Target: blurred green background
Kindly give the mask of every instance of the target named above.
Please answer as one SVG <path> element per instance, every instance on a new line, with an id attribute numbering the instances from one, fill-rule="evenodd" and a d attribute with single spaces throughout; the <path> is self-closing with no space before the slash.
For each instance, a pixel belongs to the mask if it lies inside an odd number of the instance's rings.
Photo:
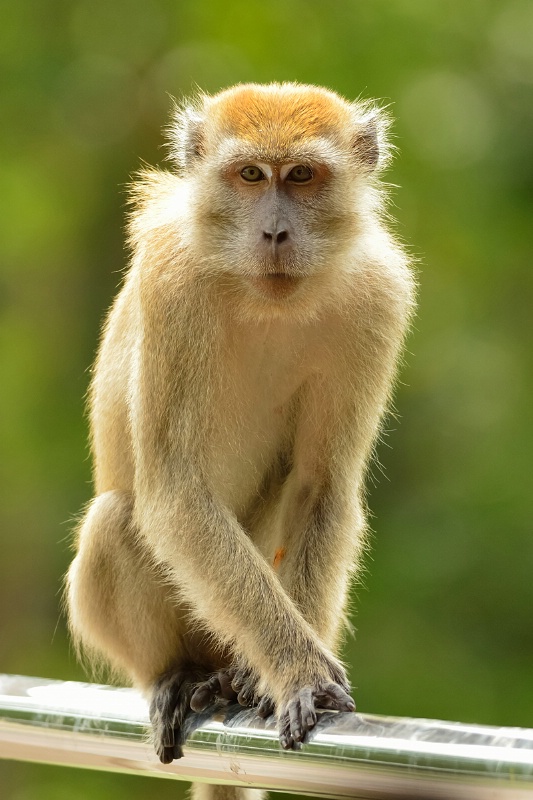
<path id="1" fill-rule="evenodd" d="M 0 58 L 3 85 L 0 109 L 0 358 L 0 530 L 0 671 L 67 679 L 84 678 L 69 646 L 60 607 L 60 583 L 70 558 L 69 539 L 73 518 L 91 493 L 83 398 L 100 325 L 124 267 L 124 186 L 141 161 L 164 164 L 161 133 L 170 105 L 168 93 L 178 98 L 199 86 L 209 92 L 239 81 L 296 80 L 326 85 L 349 97 L 375 97 L 392 104 L 399 155 L 386 178 L 395 185 L 392 208 L 400 233 L 420 260 L 420 306 L 396 402 L 399 414 L 379 452 L 385 475 L 376 466 L 370 495 L 375 539 L 353 618 L 358 634 L 345 646 L 360 710 L 385 714 L 434 717 L 493 724 L 532 726 L 533 588 L 532 484 L 533 438 L 532 268 L 533 108 L 533 2 L 526 0 L 429 3 L 424 0 L 290 0 L 211 2 L 200 0 L 21 0 L 3 4 Z M 0 792 L 4 800 L 181 797 L 182 784 L 0 761 Z"/>

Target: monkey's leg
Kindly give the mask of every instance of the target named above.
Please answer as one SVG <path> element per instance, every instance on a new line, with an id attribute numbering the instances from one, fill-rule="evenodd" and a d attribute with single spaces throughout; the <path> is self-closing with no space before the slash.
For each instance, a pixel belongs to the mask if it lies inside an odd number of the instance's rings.
<path id="1" fill-rule="evenodd" d="M 68 573 L 67 587 L 71 626 L 76 640 L 91 651 L 103 652 L 115 668 L 126 672 L 151 699 L 150 710 L 155 748 L 164 764 L 182 755 L 182 724 L 189 707 L 193 686 L 216 666 L 209 654 L 187 629 L 187 616 L 170 592 L 163 574 L 140 543 L 131 521 L 132 501 L 130 493 L 110 491 L 93 499 L 79 530 L 79 550 Z M 205 659 L 206 669 L 202 670 L 194 665 Z"/>
<path id="2" fill-rule="evenodd" d="M 325 645 L 335 653 L 338 646 L 339 630 L 342 625 L 351 568 L 357 562 L 357 551 L 361 547 L 363 524 L 362 517 L 357 512 L 357 504 L 346 494 L 339 501 L 332 486 L 301 486 L 294 475 L 287 480 L 283 502 L 285 514 L 283 529 L 283 559 L 279 566 L 278 575 L 283 586 L 307 621 Z M 284 708 L 278 708 L 280 741 L 285 749 L 298 749 L 307 739 L 317 720 L 316 708 L 334 708 L 347 711 L 355 709 L 355 703 L 348 703 L 345 695 L 350 693 L 350 685 L 344 672 L 335 676 L 335 683 L 319 682 L 307 688 L 307 694 L 290 700 Z"/>

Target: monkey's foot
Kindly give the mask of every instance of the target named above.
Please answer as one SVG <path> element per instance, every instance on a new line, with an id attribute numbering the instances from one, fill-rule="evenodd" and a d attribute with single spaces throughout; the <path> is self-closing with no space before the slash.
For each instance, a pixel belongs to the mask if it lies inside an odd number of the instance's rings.
<path id="1" fill-rule="evenodd" d="M 281 746 L 285 749 L 300 749 L 303 743 L 307 740 L 309 732 L 315 727 L 317 720 L 316 708 L 320 708 L 351 712 L 355 710 L 355 703 L 349 694 L 337 683 L 326 681 L 322 681 L 313 686 L 306 686 L 298 690 L 292 698 L 281 709 L 279 715 L 279 737 Z"/>
<path id="2" fill-rule="evenodd" d="M 218 701 L 223 700 L 230 702 L 238 701 L 241 705 L 249 707 L 256 706 L 259 716 L 265 718 L 272 714 L 274 709 L 274 703 L 268 695 L 259 696 L 258 691 L 258 678 L 255 672 L 250 668 L 238 665 L 233 665 L 225 669 L 218 671 L 207 680 L 197 686 L 191 698 L 191 708 L 196 711 L 202 711 L 209 705 Z"/>
<path id="3" fill-rule="evenodd" d="M 157 754 L 162 763 L 166 764 L 171 763 L 173 759 L 181 758 L 183 754 L 182 747 L 184 741 L 183 730 L 183 723 L 187 714 L 190 710 L 190 702 L 194 687 L 200 678 L 200 674 L 190 669 L 177 669 L 163 674 L 154 685 L 152 695 L 149 712 L 152 725 L 154 746 Z"/>

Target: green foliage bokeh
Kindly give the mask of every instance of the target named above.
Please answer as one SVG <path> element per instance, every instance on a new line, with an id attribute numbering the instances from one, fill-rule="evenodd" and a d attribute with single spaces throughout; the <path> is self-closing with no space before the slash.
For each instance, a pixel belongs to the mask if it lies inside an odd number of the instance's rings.
<path id="1" fill-rule="evenodd" d="M 164 163 L 161 128 L 167 121 L 169 94 L 178 98 L 199 87 L 210 92 L 239 81 L 295 80 L 326 85 L 349 97 L 376 97 L 392 106 L 399 155 L 386 178 L 394 185 L 392 210 L 399 231 L 419 260 L 421 304 L 396 400 L 399 417 L 390 419 L 369 494 L 375 542 L 352 617 L 358 633 L 345 647 L 360 710 L 384 714 L 433 717 L 509 725 L 533 726 L 532 657 L 533 554 L 531 468 L 533 448 L 533 388 L 531 235 L 533 171 L 533 0 L 476 0 L 438 4 L 417 0 L 235 0 L 229 3 L 216 0 L 18 0 L 3 6 L 0 64 L 2 73 L 0 198 L 0 448 L 0 672 L 82 680 L 60 614 L 60 583 L 70 558 L 69 537 L 73 518 L 91 494 L 83 400 L 102 317 L 117 287 L 126 258 L 123 244 L 124 186 L 141 162 Z M 0 761 L 0 786 L 5 800 L 109 797 L 181 796 L 182 784 Z"/>

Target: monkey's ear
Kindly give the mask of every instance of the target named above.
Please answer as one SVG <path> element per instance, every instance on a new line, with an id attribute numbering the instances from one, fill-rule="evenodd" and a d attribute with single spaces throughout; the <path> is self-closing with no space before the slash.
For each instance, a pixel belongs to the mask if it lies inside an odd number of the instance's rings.
<path id="1" fill-rule="evenodd" d="M 170 144 L 170 158 L 175 161 L 179 168 L 184 171 L 189 171 L 204 154 L 204 115 L 201 110 L 191 105 L 182 107 L 175 107 L 171 123 L 168 129 Z"/>
<path id="2" fill-rule="evenodd" d="M 354 145 L 354 150 L 359 161 L 367 168 L 372 171 L 378 166 L 380 153 L 377 119 L 373 117 L 364 123 L 356 134 Z"/>
<path id="3" fill-rule="evenodd" d="M 369 111 L 357 120 L 355 135 L 353 141 L 353 149 L 359 163 L 369 172 L 382 168 L 388 163 L 390 156 L 390 147 L 386 135 L 390 121 L 384 110 L 375 108 Z"/>

